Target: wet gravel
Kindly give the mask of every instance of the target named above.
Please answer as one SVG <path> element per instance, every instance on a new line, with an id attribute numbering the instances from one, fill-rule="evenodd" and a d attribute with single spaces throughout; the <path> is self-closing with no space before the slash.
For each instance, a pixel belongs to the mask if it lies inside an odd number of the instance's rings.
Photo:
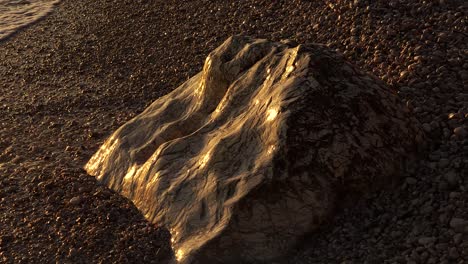
<path id="1" fill-rule="evenodd" d="M 0 180 L 0 262 L 28 263 L 47 262 L 71 263 L 118 262 L 166 263 L 171 256 L 167 231 L 145 221 L 131 203 L 96 183 L 94 179 L 86 175 L 81 168 L 108 135 L 154 100 L 177 86 L 200 70 L 206 55 L 229 36 L 238 33 L 275 40 L 288 38 L 298 42 L 320 42 L 342 53 L 349 60 L 388 83 L 390 89 L 395 89 L 422 124 L 429 138 L 428 153 L 418 161 L 410 163 L 399 187 L 372 194 L 337 214 L 337 218 L 318 232 L 308 235 L 302 244 L 279 263 L 466 263 L 468 257 L 468 5 L 462 0 L 414 1 L 309 1 L 304 0 L 276 1 L 247 0 L 241 1 L 84 0 L 80 1 L 64 0 L 50 17 L 0 44 Z"/>

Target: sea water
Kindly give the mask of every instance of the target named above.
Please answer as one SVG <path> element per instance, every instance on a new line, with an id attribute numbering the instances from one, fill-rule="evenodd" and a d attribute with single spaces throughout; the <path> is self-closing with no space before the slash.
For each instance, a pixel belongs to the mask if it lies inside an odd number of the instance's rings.
<path id="1" fill-rule="evenodd" d="M 51 12 L 53 8 L 60 0 L 0 0 L 0 41 L 7 38 L 19 30 L 37 21 Z"/>

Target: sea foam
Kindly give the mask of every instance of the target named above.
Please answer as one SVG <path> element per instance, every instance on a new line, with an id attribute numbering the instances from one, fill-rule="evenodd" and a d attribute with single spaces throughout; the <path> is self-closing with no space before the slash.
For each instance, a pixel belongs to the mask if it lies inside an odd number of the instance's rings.
<path id="1" fill-rule="evenodd" d="M 45 16 L 51 12 L 53 8 L 60 0 L 0 0 L 0 41 L 4 40 L 19 30 L 37 21 Z"/>

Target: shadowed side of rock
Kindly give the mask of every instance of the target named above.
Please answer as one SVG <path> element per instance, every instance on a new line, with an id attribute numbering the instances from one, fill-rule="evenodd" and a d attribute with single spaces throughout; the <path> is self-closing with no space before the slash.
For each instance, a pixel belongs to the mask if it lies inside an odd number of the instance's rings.
<path id="1" fill-rule="evenodd" d="M 88 172 L 133 201 L 149 220 L 168 227 L 171 231 L 173 246 L 178 260 L 188 262 L 194 259 L 226 263 L 242 261 L 268 260 L 282 255 L 293 246 L 300 237 L 318 226 L 329 217 L 335 205 L 338 190 L 360 194 L 380 185 L 401 170 L 403 158 L 412 154 L 423 136 L 415 120 L 409 117 L 394 95 L 382 83 L 358 70 L 321 46 L 277 43 L 237 36 L 230 38 L 207 57 L 203 71 L 169 94 L 157 100 L 142 113 L 117 130 L 92 158 L 86 166 Z"/>

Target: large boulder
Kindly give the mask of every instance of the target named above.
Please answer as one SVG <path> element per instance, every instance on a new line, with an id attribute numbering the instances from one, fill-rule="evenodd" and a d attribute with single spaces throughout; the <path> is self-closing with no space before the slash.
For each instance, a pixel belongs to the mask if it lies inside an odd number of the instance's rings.
<path id="1" fill-rule="evenodd" d="M 357 69 L 336 54 L 319 45 L 296 45 L 237 36 L 230 38 L 207 57 L 203 70 L 169 94 L 157 100 L 142 113 L 125 124 L 112 135 L 86 165 L 86 170 L 100 181 L 132 200 L 147 219 L 170 230 L 177 260 L 184 262 L 196 260 L 200 263 L 238 263 L 244 261 L 269 260 L 282 255 L 305 234 L 315 229 L 329 217 L 341 195 L 356 196 L 383 185 L 400 173 L 406 159 L 414 154 L 423 136 L 415 120 L 410 117 L 396 95 L 379 80 Z"/>

